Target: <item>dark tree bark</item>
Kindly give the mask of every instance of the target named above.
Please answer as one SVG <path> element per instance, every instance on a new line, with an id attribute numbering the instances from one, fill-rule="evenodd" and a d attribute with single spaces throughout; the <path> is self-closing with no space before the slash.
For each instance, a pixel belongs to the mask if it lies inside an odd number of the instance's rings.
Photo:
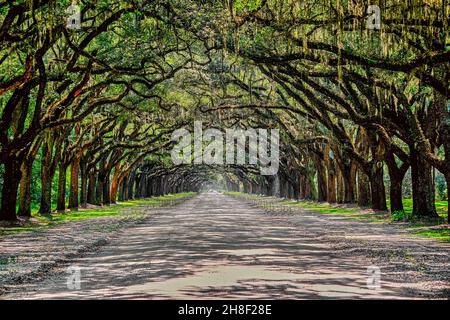
<path id="1" fill-rule="evenodd" d="M 358 171 L 358 203 L 357 201 L 358 206 L 363 207 L 367 207 L 371 205 L 370 192 L 370 187 L 369 180 L 367 176 L 363 171 L 359 170 Z"/>
<path id="2" fill-rule="evenodd" d="M 356 201 L 356 183 L 357 167 L 356 162 L 355 164 L 352 160 L 350 171 L 349 185 L 347 190 L 346 188 L 346 199 L 351 203 L 355 203 Z"/>
<path id="3" fill-rule="evenodd" d="M 13 221 L 17 219 L 16 214 L 17 195 L 20 179 L 21 174 L 20 169 L 20 164 L 19 160 L 12 157 L 9 157 L 5 163 L 4 168 L 5 168 L 3 185 L 2 190 L 2 197 L 0 215 L 0 221 Z"/>
<path id="4" fill-rule="evenodd" d="M 50 171 L 50 168 L 46 167 L 45 163 L 48 163 L 43 158 L 41 170 L 41 193 L 40 206 L 39 213 L 42 214 L 47 214 L 51 212 L 51 198 L 52 184 L 53 176 Z"/>
<path id="5" fill-rule="evenodd" d="M 337 182 L 337 186 L 336 190 L 337 196 L 336 196 L 338 204 L 339 203 L 343 203 L 344 201 L 344 183 L 342 175 L 342 172 L 339 170 L 337 170 L 337 174 L 336 178 Z"/>
<path id="6" fill-rule="evenodd" d="M 127 197 L 128 200 L 133 200 L 134 198 L 134 190 L 136 171 L 135 173 L 134 169 L 128 177 L 127 182 L 128 186 Z"/>
<path id="7" fill-rule="evenodd" d="M 96 193 L 96 202 L 95 204 L 99 205 L 103 205 L 104 203 L 104 198 L 103 200 L 105 185 L 105 179 L 104 174 L 103 172 L 99 172 L 97 177 L 96 190 L 95 195 Z"/>
<path id="8" fill-rule="evenodd" d="M 57 159 L 53 159 L 53 137 L 48 135 L 43 144 L 41 163 L 41 193 L 39 214 L 47 214 L 51 213 L 51 196 L 53 179 L 55 172 L 55 167 L 53 161 Z"/>
<path id="9" fill-rule="evenodd" d="M 81 180 L 80 195 L 80 205 L 83 209 L 87 207 L 88 199 L 88 184 L 87 165 L 86 161 L 83 157 L 80 162 L 80 176 Z"/>
<path id="10" fill-rule="evenodd" d="M 406 173 L 409 167 L 409 163 L 404 163 L 399 166 L 397 165 L 394 154 L 393 152 L 386 152 L 386 163 L 388 168 L 390 180 L 390 207 L 391 213 L 402 211 L 404 210 L 402 199 L 402 190 L 403 180 Z"/>
<path id="11" fill-rule="evenodd" d="M 387 210 L 386 194 L 385 190 L 384 181 L 383 170 L 383 166 L 380 162 L 372 165 L 372 174 L 370 182 L 372 209 L 377 210 Z"/>
<path id="12" fill-rule="evenodd" d="M 133 185 L 134 183 L 134 188 L 133 199 L 139 199 L 140 197 L 140 180 L 141 182 L 140 175 L 142 174 L 136 174 L 134 178 Z"/>
<path id="13" fill-rule="evenodd" d="M 327 185 L 326 174 L 322 159 L 318 157 L 317 158 L 316 162 L 317 174 L 317 189 L 318 187 L 317 201 L 322 202 L 326 201 L 327 199 Z"/>
<path id="14" fill-rule="evenodd" d="M 97 175 L 93 169 L 91 169 L 88 174 L 88 184 L 87 199 L 87 203 L 95 205 L 99 203 L 98 202 L 96 196 L 96 195 Z"/>
<path id="15" fill-rule="evenodd" d="M 410 147 L 410 157 L 411 171 L 413 195 L 413 215 L 420 217 L 431 218 L 438 218 L 435 205 L 435 193 L 434 184 L 432 176 L 432 167 L 430 163 L 413 147 Z"/>
<path id="16" fill-rule="evenodd" d="M 305 179 L 305 175 L 301 174 L 299 178 L 299 198 L 301 199 L 305 199 L 305 193 L 306 195 L 305 188 L 305 183 L 306 185 Z"/>
<path id="17" fill-rule="evenodd" d="M 58 182 L 58 186 L 57 207 L 57 211 L 65 211 L 66 207 L 66 180 L 67 166 L 64 162 L 60 162 L 59 167 Z"/>
<path id="18" fill-rule="evenodd" d="M 295 200 L 299 200 L 300 198 L 300 187 L 299 174 L 297 173 L 295 173 L 294 180 L 294 184 L 292 185 L 293 193 L 293 197 Z"/>
<path id="19" fill-rule="evenodd" d="M 280 196 L 283 198 L 289 198 L 289 194 L 288 196 L 289 190 L 288 192 L 289 186 L 287 180 L 285 179 L 283 174 L 280 174 Z"/>
<path id="20" fill-rule="evenodd" d="M 336 169 L 334 161 L 332 159 L 328 159 L 327 164 L 327 173 L 328 177 L 327 182 L 327 202 L 331 203 L 335 203 L 337 202 L 336 193 Z"/>
<path id="21" fill-rule="evenodd" d="M 317 198 L 314 194 L 313 189 L 313 178 L 308 175 L 309 174 L 305 174 L 301 176 L 300 189 L 300 197 L 301 199 L 312 200 L 317 200 Z"/>
<path id="22" fill-rule="evenodd" d="M 32 174 L 33 160 L 28 159 L 22 164 L 21 169 L 20 189 L 19 194 L 19 204 L 18 215 L 22 217 L 29 218 L 31 217 L 31 180 Z"/>
<path id="23" fill-rule="evenodd" d="M 356 169 L 351 160 L 341 160 L 341 164 L 340 169 L 342 173 L 343 193 L 343 197 L 342 201 L 345 203 L 354 203 L 355 201 L 355 173 Z"/>
<path id="24" fill-rule="evenodd" d="M 110 189 L 111 188 L 110 181 L 110 176 L 109 172 L 107 172 L 104 177 L 103 196 L 103 204 L 105 205 L 109 205 L 111 204 Z"/>
<path id="25" fill-rule="evenodd" d="M 119 197 L 120 201 L 128 201 L 128 189 L 129 191 L 128 182 L 129 177 L 128 175 L 124 177 L 121 186 L 121 191 Z"/>
<path id="26" fill-rule="evenodd" d="M 80 164 L 81 158 L 79 157 L 75 157 L 71 164 L 70 179 L 70 186 L 69 205 L 69 209 L 74 210 L 78 210 L 79 202 L 79 178 Z"/>

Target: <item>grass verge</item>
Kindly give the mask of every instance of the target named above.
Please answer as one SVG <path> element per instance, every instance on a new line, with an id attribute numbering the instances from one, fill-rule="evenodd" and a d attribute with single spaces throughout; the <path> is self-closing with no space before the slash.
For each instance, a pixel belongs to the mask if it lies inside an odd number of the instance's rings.
<path id="1" fill-rule="evenodd" d="M 0 227 L 0 236 L 9 235 L 24 232 L 35 232 L 53 227 L 65 222 L 73 221 L 86 220 L 98 218 L 114 217 L 123 214 L 124 210 L 133 209 L 142 206 L 160 206 L 166 200 L 181 198 L 191 196 L 192 196 L 196 193 L 180 193 L 178 194 L 172 194 L 146 199 L 132 200 L 125 202 L 120 202 L 109 206 L 97 207 L 86 209 L 80 209 L 77 211 L 67 211 L 63 213 L 56 213 L 41 215 L 34 210 L 32 214 L 32 219 L 28 221 L 20 221 L 19 223 L 12 226 Z"/>
<path id="2" fill-rule="evenodd" d="M 355 206 L 324 203 L 309 201 L 281 200 L 280 204 L 298 207 L 305 210 L 309 210 L 324 214 L 342 215 L 344 219 L 363 221 L 373 223 L 396 223 L 400 226 L 405 228 L 412 234 L 422 237 L 430 238 L 446 242 L 450 242 L 450 231 L 449 226 L 444 223 L 447 216 L 447 201 L 436 201 L 436 208 L 441 220 L 435 221 L 412 221 L 408 222 L 400 221 L 394 221 L 389 212 L 377 212 L 367 208 L 361 208 Z M 274 198 L 237 192 L 227 192 L 226 194 L 243 197 L 250 200 Z M 405 215 L 411 215 L 412 211 L 412 199 L 403 199 Z"/>

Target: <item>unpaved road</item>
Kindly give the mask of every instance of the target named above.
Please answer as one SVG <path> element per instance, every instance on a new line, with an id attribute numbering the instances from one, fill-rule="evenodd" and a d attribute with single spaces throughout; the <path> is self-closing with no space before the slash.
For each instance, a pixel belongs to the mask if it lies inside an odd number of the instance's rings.
<path id="1" fill-rule="evenodd" d="M 246 299 L 303 299 L 344 298 L 348 299 L 448 297 L 450 290 L 450 271 L 449 245 L 429 240 L 411 238 L 407 233 L 396 226 L 344 220 L 335 216 L 328 216 L 307 212 L 290 215 L 271 215 L 242 201 L 217 193 L 206 193 L 192 199 L 181 206 L 165 209 L 152 214 L 141 224 L 124 229 L 106 245 L 99 250 L 74 259 L 61 270 L 53 270 L 51 275 L 42 281 L 32 284 L 18 286 L 12 293 L 2 297 L 8 299 L 100 299 L 104 298 L 125 299 L 164 299 L 168 298 L 187 299 Z M 69 265 L 81 268 L 81 290 L 68 290 L 66 269 Z M 367 266 L 375 265 L 380 268 L 380 288 L 367 288 L 368 275 Z"/>

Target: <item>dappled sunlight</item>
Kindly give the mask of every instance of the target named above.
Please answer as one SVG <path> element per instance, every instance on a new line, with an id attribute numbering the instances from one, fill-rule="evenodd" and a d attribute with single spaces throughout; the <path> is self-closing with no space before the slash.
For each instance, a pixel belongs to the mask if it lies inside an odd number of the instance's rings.
<path id="1" fill-rule="evenodd" d="M 366 224 L 355 221 L 344 221 L 310 212 L 291 216 L 271 216 L 242 202 L 223 195 L 203 194 L 176 208 L 161 209 L 142 224 L 126 229 L 114 240 L 100 251 L 75 260 L 71 263 L 82 268 L 82 289 L 73 291 L 66 288 L 66 275 L 63 271 L 58 277 L 30 286 L 22 297 L 29 298 L 74 298 L 87 299 L 110 298 L 157 299 L 173 298 L 190 299 L 224 299 L 247 298 L 263 299 L 278 298 L 302 299 L 317 298 L 347 298 L 358 299 L 415 297 L 410 293 L 412 284 L 407 281 L 399 281 L 382 272 L 382 288 L 375 290 L 367 288 L 367 267 L 372 264 L 364 252 L 366 243 L 376 241 L 378 245 L 395 241 L 397 247 L 408 246 L 416 250 L 431 244 L 421 239 L 420 244 L 404 238 L 404 234 L 382 226 L 371 228 Z M 353 251 L 346 252 L 342 240 L 359 242 L 360 246 L 352 245 Z"/>

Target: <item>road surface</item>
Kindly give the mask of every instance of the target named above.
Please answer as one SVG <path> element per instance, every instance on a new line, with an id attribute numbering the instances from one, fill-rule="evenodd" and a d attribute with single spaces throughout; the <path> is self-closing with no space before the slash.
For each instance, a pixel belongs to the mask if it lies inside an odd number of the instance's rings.
<path id="1" fill-rule="evenodd" d="M 21 286 L 3 298 L 48 299 L 224 299 L 312 299 L 335 298 L 339 299 L 408 298 L 421 298 L 436 295 L 443 298 L 449 292 L 448 271 L 436 277 L 432 268 L 449 270 L 448 246 L 430 240 L 414 239 L 395 226 L 344 220 L 338 217 L 306 212 L 293 215 L 281 214 L 267 214 L 243 201 L 218 193 L 206 193 L 189 200 L 181 206 L 149 212 L 149 218 L 142 223 L 120 231 L 110 242 L 96 251 L 74 259 L 60 270 L 56 270 L 43 281 Z M 67 285 L 69 274 L 72 281 Z M 71 273 L 67 273 L 67 267 L 71 268 Z M 379 267 L 380 277 L 376 276 Z"/>

